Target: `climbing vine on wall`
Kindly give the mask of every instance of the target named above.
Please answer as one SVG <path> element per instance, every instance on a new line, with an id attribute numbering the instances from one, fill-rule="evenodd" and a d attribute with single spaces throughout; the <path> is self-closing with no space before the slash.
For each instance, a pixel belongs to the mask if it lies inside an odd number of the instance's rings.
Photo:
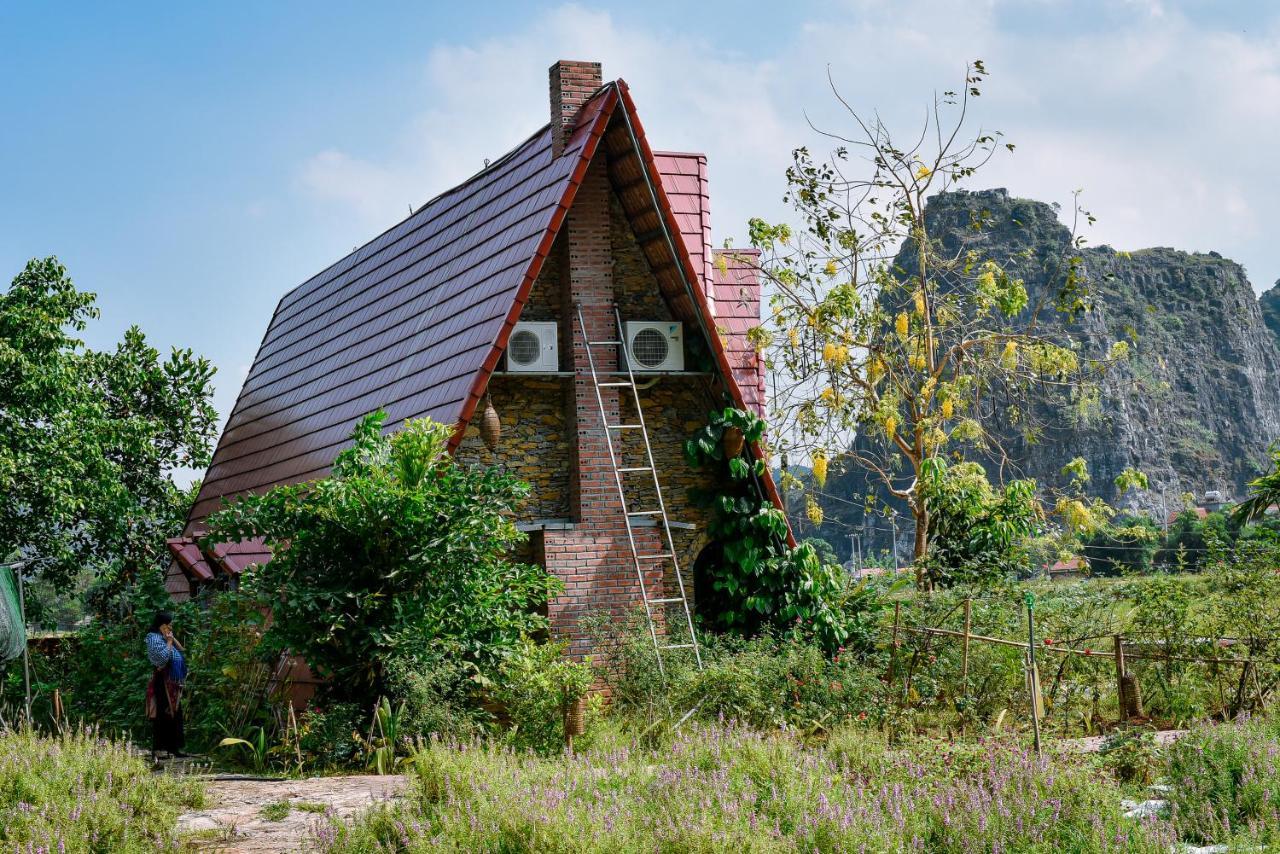
<path id="1" fill-rule="evenodd" d="M 854 618 L 844 607 L 852 592 L 840 567 L 823 563 L 811 546 L 789 547 L 785 514 L 767 498 L 762 483 L 766 468 L 762 459 L 752 459 L 749 448 L 763 436 L 766 423 L 756 415 L 739 409 L 728 408 L 711 412 L 707 424 L 685 443 L 685 456 L 691 466 L 715 471 L 718 488 L 692 491 L 695 502 L 714 510 L 708 533 L 720 549 L 721 561 L 711 570 L 715 607 L 703 610 L 710 629 L 752 636 L 771 629 L 783 634 L 804 633 L 832 652 L 848 642 Z"/>

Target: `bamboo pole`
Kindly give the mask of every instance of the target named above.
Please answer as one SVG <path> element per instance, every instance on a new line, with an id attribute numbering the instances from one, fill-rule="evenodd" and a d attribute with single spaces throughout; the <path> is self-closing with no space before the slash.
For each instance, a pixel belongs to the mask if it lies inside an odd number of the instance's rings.
<path id="1" fill-rule="evenodd" d="M 962 684 L 966 697 L 969 692 L 968 674 L 969 670 L 969 654 L 971 627 L 972 598 L 966 598 L 964 602 L 964 629 L 962 655 Z"/>
<path id="2" fill-rule="evenodd" d="M 896 660 L 896 654 L 899 644 L 898 637 L 900 624 L 901 608 L 901 602 L 895 602 L 894 615 L 894 621 L 891 644 L 890 656 L 886 681 L 887 685 L 891 688 L 893 683 L 893 677 Z"/>
<path id="3" fill-rule="evenodd" d="M 1209 658 L 1135 652 L 1131 649 L 1125 652 L 1126 659 L 1136 659 L 1161 661 L 1166 660 L 1199 663 L 1212 663 L 1230 665 L 1240 665 L 1249 663 L 1280 664 L 1280 660 L 1261 660 L 1230 658 Z M 1072 654 L 1090 657 L 1100 657 L 1111 654 L 1103 650 L 1081 649 L 1052 645 L 1038 647 L 1044 651 L 1065 654 Z M 960 631 L 923 627 L 901 626 L 899 630 L 907 632 L 942 635 L 963 638 L 965 634 Z M 1028 643 L 980 635 L 970 633 L 970 640 L 1026 649 Z"/>
<path id="4" fill-rule="evenodd" d="M 1035 751 L 1038 756 L 1042 754 L 1042 750 L 1040 726 L 1040 716 L 1042 700 L 1039 693 L 1039 682 L 1035 654 L 1034 623 L 1033 619 L 1034 597 L 1030 592 L 1026 594 L 1026 603 L 1028 626 L 1028 642 L 1027 646 L 1028 662 L 1028 683 L 1030 695 Z"/>

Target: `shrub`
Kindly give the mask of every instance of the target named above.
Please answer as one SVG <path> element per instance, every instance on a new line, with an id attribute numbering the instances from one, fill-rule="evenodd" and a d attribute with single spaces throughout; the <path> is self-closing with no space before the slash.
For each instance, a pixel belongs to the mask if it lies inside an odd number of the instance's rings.
<path id="1" fill-rule="evenodd" d="M 517 653 L 511 656 L 501 669 L 495 686 L 494 695 L 505 711 L 510 723 L 505 739 L 514 746 L 550 754 L 564 750 L 563 718 L 567 707 L 585 696 L 593 678 L 590 660 L 575 662 L 564 657 L 565 645 L 557 643 L 536 644 L 527 640 Z"/>
<path id="2" fill-rule="evenodd" d="M 197 781 L 153 774 L 143 761 L 131 755 L 124 744 L 99 738 L 93 731 L 83 730 L 49 738 L 28 732 L 0 732 L 0 847 L 16 851 L 117 852 L 148 852 L 177 846 L 174 829 L 176 818 L 183 809 L 200 807 L 203 793 Z"/>
<path id="3" fill-rule="evenodd" d="M 148 743 L 149 727 L 144 708 L 144 694 L 152 669 L 145 655 L 143 638 L 150 620 L 161 605 L 175 614 L 175 632 L 185 645 L 190 671 L 184 700 L 187 736 L 191 750 L 205 750 L 218 742 L 227 726 L 243 727 L 262 716 L 266 690 L 266 664 L 259 649 L 261 613 L 247 597 L 227 591 L 205 600 L 174 604 L 167 600 L 157 571 L 126 591 L 115 607 L 120 616 L 114 621 L 99 620 L 70 635 L 53 654 L 32 654 L 37 720 L 51 720 L 53 690 L 60 690 L 66 718 L 72 722 L 91 722 L 104 732 Z M 10 667 L 4 694 L 15 699 L 21 694 L 21 667 Z"/>
<path id="4" fill-rule="evenodd" d="M 527 493 L 527 487 L 500 470 L 462 467 L 445 452 L 453 427 L 425 420 L 409 420 L 394 435 L 383 436 L 383 411 L 364 417 L 352 435 L 352 446 L 338 455 L 328 478 L 308 483 L 277 487 L 262 495 L 243 497 L 210 517 L 210 543 L 263 536 L 275 555 L 269 563 L 246 574 L 245 585 L 275 617 L 263 640 L 272 651 L 291 650 L 328 678 L 337 699 L 363 699 L 386 694 L 385 664 L 398 654 L 430 647 L 484 671 L 491 671 L 522 638 L 546 628 L 546 618 L 537 612 L 557 588 L 557 582 L 541 568 L 508 561 L 507 554 L 522 538 L 509 513 Z"/>
<path id="5" fill-rule="evenodd" d="M 308 769 L 320 771 L 353 767 L 360 762 L 363 752 L 361 733 L 367 728 L 371 710 L 355 703 L 326 703 L 317 700 L 298 716 L 298 746 L 303 754 L 303 763 Z"/>
<path id="6" fill-rule="evenodd" d="M 704 669 L 698 672 L 690 658 L 665 657 L 666 679 L 657 672 L 652 644 L 641 618 L 635 617 L 607 643 L 616 651 L 610 658 L 611 668 L 603 675 L 610 688 L 615 709 L 625 717 L 634 717 L 646 728 L 656 719 L 682 715 L 695 708 L 694 717 L 702 721 L 733 720 L 758 728 L 790 727 L 811 730 L 829 729 L 845 719 L 878 721 L 884 707 L 884 689 L 877 677 L 878 666 L 869 666 L 866 656 L 854 650 L 838 650 L 830 656 L 820 646 L 796 634 L 781 638 L 768 634 L 749 639 L 732 636 L 702 635 L 701 640 Z"/>
<path id="7" fill-rule="evenodd" d="M 406 709 L 402 728 L 408 740 L 425 739 L 432 736 L 463 741 L 484 734 L 493 717 L 480 706 L 474 671 L 458 661 L 448 659 L 434 652 L 424 651 L 412 657 L 400 656 L 390 661 L 387 671 L 389 693 L 395 703 L 403 703 Z"/>
<path id="8" fill-rule="evenodd" d="M 710 468 L 719 483 L 714 491 L 695 490 L 692 497 L 700 505 L 712 507 L 713 514 L 707 530 L 720 549 L 720 562 L 710 569 L 712 582 L 699 607 L 713 629 L 751 636 L 767 629 L 785 633 L 799 629 L 816 638 L 829 652 L 848 643 L 852 629 L 844 603 L 849 593 L 848 578 L 839 566 L 822 562 L 811 543 L 789 549 L 786 539 L 788 529 L 785 514 L 768 500 L 758 480 L 765 475 L 765 463 L 741 451 L 735 457 L 725 451 L 724 434 L 737 429 L 748 444 L 761 438 L 766 422 L 753 414 L 733 407 L 710 413 L 709 423 L 684 444 L 685 457 L 690 466 Z"/>

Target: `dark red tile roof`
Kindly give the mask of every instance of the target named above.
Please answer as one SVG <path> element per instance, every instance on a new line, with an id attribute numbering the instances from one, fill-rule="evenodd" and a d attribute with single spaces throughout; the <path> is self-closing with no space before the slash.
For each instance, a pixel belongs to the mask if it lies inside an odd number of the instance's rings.
<path id="1" fill-rule="evenodd" d="M 404 221 L 287 294 L 279 304 L 217 448 L 187 526 L 191 535 L 225 497 L 323 477 L 359 417 L 379 407 L 387 409 L 389 426 L 416 416 L 459 425 L 455 445 L 473 413 L 597 148 L 603 139 L 609 149 L 609 172 L 636 234 L 671 233 L 681 240 L 658 239 L 642 248 L 676 317 L 709 331 L 712 352 L 735 405 L 748 407 L 703 291 L 709 259 L 704 162 L 696 162 L 696 185 L 685 155 L 664 155 L 684 220 L 678 219 L 624 81 L 604 86 L 582 109 L 562 156 L 552 157 L 549 126 L 462 185 L 434 199 Z M 781 507 L 775 485 L 767 475 L 764 484 L 772 500 Z M 690 244 L 702 250 L 695 266 Z"/>
<path id="2" fill-rule="evenodd" d="M 583 108 L 563 156 L 552 159 L 549 126 L 468 182 L 432 200 L 407 219 L 287 294 L 280 302 L 216 450 L 190 518 L 197 522 L 219 507 L 222 497 L 323 477 L 359 417 L 381 406 L 388 411 L 388 425 L 424 415 L 444 423 L 466 421 L 478 376 L 497 364 L 499 335 L 513 323 L 591 155 L 618 93 L 609 86 Z"/>
<path id="3" fill-rule="evenodd" d="M 202 581 L 208 581 L 214 577 L 212 569 L 198 547 L 191 538 L 170 538 L 166 542 L 169 549 L 177 562 L 186 574 Z"/>
<path id="4" fill-rule="evenodd" d="M 210 550 L 210 555 L 228 574 L 239 575 L 253 565 L 262 565 L 270 561 L 272 554 L 261 537 L 237 542 L 215 543 Z"/>

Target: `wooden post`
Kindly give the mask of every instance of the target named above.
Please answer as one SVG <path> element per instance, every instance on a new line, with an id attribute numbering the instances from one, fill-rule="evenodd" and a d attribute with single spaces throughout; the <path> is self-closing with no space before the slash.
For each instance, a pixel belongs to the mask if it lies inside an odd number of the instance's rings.
<path id="1" fill-rule="evenodd" d="M 1040 718 L 1042 703 L 1039 691 L 1039 682 L 1035 654 L 1035 644 L 1033 614 L 1034 596 L 1029 591 L 1026 595 L 1026 601 L 1028 624 L 1028 683 L 1030 696 L 1035 749 L 1038 756 L 1042 754 L 1040 726 Z"/>
<path id="2" fill-rule="evenodd" d="M 896 659 L 896 653 L 899 643 L 898 639 L 900 622 L 901 602 L 895 602 L 894 619 L 889 663 L 886 678 L 886 683 L 891 687 L 893 683 L 893 676 Z"/>
<path id="3" fill-rule="evenodd" d="M 1126 695 L 1125 678 L 1126 667 L 1125 662 L 1122 637 L 1118 635 L 1113 636 L 1117 694 L 1117 699 L 1119 711 L 1119 717 L 1123 720 L 1127 720 L 1129 716 L 1129 707 Z"/>
<path id="4" fill-rule="evenodd" d="M 1129 720 L 1142 716 L 1142 704 L 1136 677 L 1128 672 L 1123 646 L 1122 636 L 1115 635 L 1114 642 L 1119 712 L 1121 720 Z"/>

